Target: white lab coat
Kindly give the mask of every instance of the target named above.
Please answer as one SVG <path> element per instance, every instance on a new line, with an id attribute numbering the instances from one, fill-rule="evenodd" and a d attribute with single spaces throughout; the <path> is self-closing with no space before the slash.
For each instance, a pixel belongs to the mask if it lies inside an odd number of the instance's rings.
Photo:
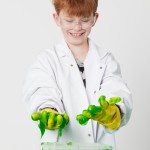
<path id="1" fill-rule="evenodd" d="M 114 131 L 109 130 L 95 121 L 89 121 L 87 125 L 81 126 L 76 120 L 76 115 L 81 114 L 84 109 L 87 109 L 89 104 L 99 105 L 98 99 L 101 95 L 105 95 L 107 99 L 113 96 L 119 96 L 123 99 L 118 104 L 121 110 L 122 118 L 121 127 L 128 123 L 132 109 L 131 93 L 122 79 L 120 70 L 119 66 L 117 62 L 114 58 L 111 53 L 105 51 L 100 48 L 89 38 L 89 50 L 86 56 L 84 63 L 85 74 L 86 80 L 86 89 L 84 86 L 82 78 L 75 60 L 73 55 L 67 45 L 64 39 L 59 43 L 49 49 L 47 49 L 40 54 L 29 70 L 25 83 L 23 91 L 23 99 L 29 109 L 31 113 L 37 111 L 42 108 L 47 107 L 52 107 L 57 109 L 61 113 L 65 112 L 69 115 L 70 121 L 63 131 L 62 137 L 58 137 L 58 130 L 52 131 L 47 130 L 45 134 L 42 139 L 42 141 L 46 142 L 67 142 L 69 141 L 86 143 L 101 142 L 106 144 L 111 145 L 115 148 L 115 142 Z"/>

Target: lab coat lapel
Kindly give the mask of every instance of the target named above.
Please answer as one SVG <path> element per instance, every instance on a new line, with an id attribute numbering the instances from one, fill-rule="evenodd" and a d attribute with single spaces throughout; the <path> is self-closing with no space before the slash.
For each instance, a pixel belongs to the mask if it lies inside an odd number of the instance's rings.
<path id="1" fill-rule="evenodd" d="M 88 53 L 84 62 L 85 71 L 86 81 L 87 84 L 86 89 L 88 93 L 88 97 L 89 97 L 91 103 L 97 105 L 98 105 L 98 101 L 97 99 L 93 99 L 93 94 L 94 96 L 96 92 L 100 90 L 101 87 L 100 87 L 103 75 L 104 75 L 104 70 L 105 72 L 106 65 L 102 60 L 102 59 L 106 54 L 106 52 L 102 51 L 101 51 L 99 47 L 96 47 L 96 46 L 90 38 L 89 40 L 89 49 Z"/>
<path id="2" fill-rule="evenodd" d="M 90 104 L 95 105 L 99 105 L 98 100 L 95 95 L 97 91 L 98 92 L 100 90 L 101 86 L 100 86 L 102 79 L 106 66 L 102 60 L 102 59 L 106 54 L 106 52 L 100 50 L 100 48 L 95 45 L 91 39 L 89 39 L 89 50 L 86 58 L 84 64 L 85 68 L 86 84 L 86 88 L 88 97 L 90 100 Z M 96 121 L 93 121 L 94 133 L 95 141 L 96 141 L 97 123 Z"/>
<path id="3" fill-rule="evenodd" d="M 67 44 L 63 38 L 61 42 L 61 43 L 57 45 L 57 50 L 59 50 L 58 56 L 62 59 L 64 60 L 62 61 L 67 67 L 66 71 L 69 73 L 67 74 L 71 73 L 72 75 L 70 77 L 73 85 L 75 89 L 74 88 L 74 93 L 78 91 L 80 92 L 77 94 L 81 93 L 80 96 L 81 99 L 76 113 L 78 114 L 82 113 L 83 109 L 87 109 L 88 105 L 89 105 L 89 101 L 87 95 L 84 85 L 81 75 L 78 68 L 77 64 L 71 51 L 68 47 Z"/>

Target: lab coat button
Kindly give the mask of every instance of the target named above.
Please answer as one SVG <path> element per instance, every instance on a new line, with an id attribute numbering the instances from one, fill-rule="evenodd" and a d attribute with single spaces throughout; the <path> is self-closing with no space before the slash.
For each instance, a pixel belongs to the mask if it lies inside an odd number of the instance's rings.
<path id="1" fill-rule="evenodd" d="M 102 67 L 99 68 L 102 69 Z"/>
<path id="2" fill-rule="evenodd" d="M 94 91 L 94 95 L 96 92 L 97 91 Z"/>
<path id="3" fill-rule="evenodd" d="M 73 67 L 73 64 L 69 65 L 72 67 Z"/>
<path id="4" fill-rule="evenodd" d="M 90 137 L 91 135 L 89 132 L 88 136 Z"/>

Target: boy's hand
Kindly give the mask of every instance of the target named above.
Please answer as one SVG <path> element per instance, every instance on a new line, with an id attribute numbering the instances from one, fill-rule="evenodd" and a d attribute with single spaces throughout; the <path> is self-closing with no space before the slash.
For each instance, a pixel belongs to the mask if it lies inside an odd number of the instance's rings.
<path id="1" fill-rule="evenodd" d="M 31 117 L 32 119 L 32 120 L 41 122 L 39 123 L 39 127 L 41 131 L 41 133 L 42 137 L 45 131 L 45 129 L 52 130 L 60 129 L 60 135 L 63 133 L 61 133 L 63 128 L 68 124 L 69 120 L 69 118 L 67 114 L 66 113 L 64 114 L 60 114 L 56 111 L 52 109 L 48 108 L 46 108 L 40 111 L 41 112 L 36 112 L 32 113 Z"/>
<path id="2" fill-rule="evenodd" d="M 120 125 L 121 121 L 121 117 L 119 108 L 114 104 L 121 101 L 121 98 L 119 97 L 112 97 L 107 103 L 105 96 L 100 96 L 99 100 L 100 106 L 90 105 L 89 106 L 87 110 L 83 110 L 82 114 L 77 115 L 76 119 L 78 120 L 81 125 L 83 125 L 87 124 L 88 120 L 91 119 L 92 119 L 105 126 L 112 130 L 113 130 L 117 129 Z"/>

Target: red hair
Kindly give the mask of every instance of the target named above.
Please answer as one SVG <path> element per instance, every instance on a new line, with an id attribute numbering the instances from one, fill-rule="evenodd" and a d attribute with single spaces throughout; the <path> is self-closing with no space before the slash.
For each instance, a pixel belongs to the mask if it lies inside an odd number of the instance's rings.
<path id="1" fill-rule="evenodd" d="M 57 11 L 58 16 L 61 10 L 65 11 L 68 15 L 72 16 L 83 17 L 87 17 L 91 16 L 92 12 L 93 14 L 94 15 L 97 10 L 98 4 L 98 0 L 52 0 L 53 4 L 55 8 L 56 13 Z"/>

